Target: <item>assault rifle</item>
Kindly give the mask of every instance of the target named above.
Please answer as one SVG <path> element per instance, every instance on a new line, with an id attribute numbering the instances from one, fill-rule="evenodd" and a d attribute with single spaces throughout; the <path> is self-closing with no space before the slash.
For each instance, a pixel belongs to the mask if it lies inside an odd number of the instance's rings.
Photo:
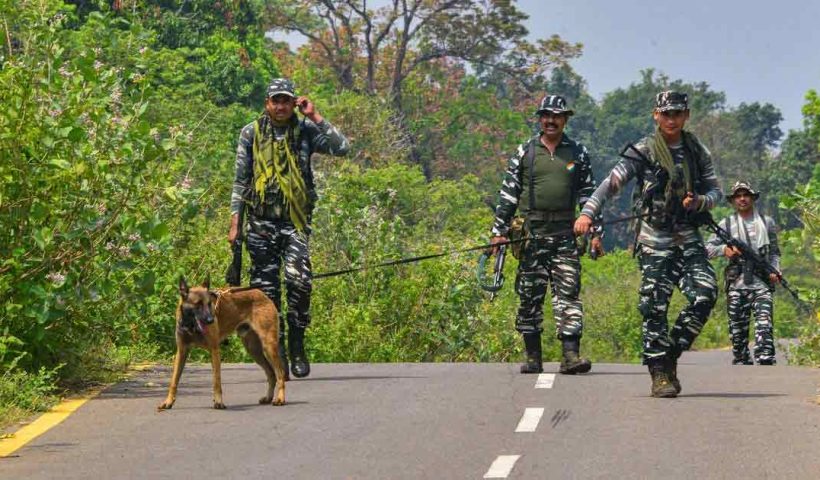
<path id="1" fill-rule="evenodd" d="M 751 263 L 752 271 L 765 282 L 769 282 L 768 275 L 775 274 L 786 291 L 788 291 L 799 303 L 801 301 L 797 293 L 779 271 L 772 266 L 769 262 L 750 246 L 742 240 L 732 237 L 731 234 L 724 229 L 709 215 L 704 224 L 706 228 L 710 230 L 714 233 L 729 247 L 733 247 L 739 251 L 742 259 L 747 262 Z"/>
<path id="2" fill-rule="evenodd" d="M 239 210 L 238 219 L 238 233 L 236 238 L 231 245 L 232 256 L 232 260 L 225 274 L 225 280 L 228 285 L 233 286 L 241 286 L 242 255 L 243 243 L 244 204 Z"/>

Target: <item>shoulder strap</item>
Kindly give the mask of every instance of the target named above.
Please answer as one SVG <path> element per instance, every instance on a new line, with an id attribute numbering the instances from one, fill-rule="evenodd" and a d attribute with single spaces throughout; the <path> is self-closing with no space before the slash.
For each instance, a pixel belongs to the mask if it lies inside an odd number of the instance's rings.
<path id="1" fill-rule="evenodd" d="M 528 145 L 527 156 L 529 172 L 529 176 L 528 189 L 529 189 L 528 204 L 529 212 L 535 212 L 534 180 L 534 164 L 536 153 L 536 148 L 534 144 L 535 139 L 531 139 Z"/>

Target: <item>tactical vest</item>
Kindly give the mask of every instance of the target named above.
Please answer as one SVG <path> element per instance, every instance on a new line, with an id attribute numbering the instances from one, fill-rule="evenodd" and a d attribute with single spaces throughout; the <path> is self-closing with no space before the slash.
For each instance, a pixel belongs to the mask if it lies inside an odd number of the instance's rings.
<path id="1" fill-rule="evenodd" d="M 671 181 L 682 181 L 682 179 L 670 178 L 669 174 L 652 155 L 650 148 L 640 150 L 650 162 L 649 167 L 655 177 L 654 181 L 644 178 L 644 169 L 639 169 L 638 178 L 638 184 L 643 186 L 643 190 L 636 188 L 633 192 L 633 197 L 636 213 L 649 214 L 648 218 L 643 220 L 655 229 L 668 230 L 678 223 L 689 224 L 697 227 L 700 223 L 697 214 L 693 215 L 687 213 L 682 206 L 682 198 L 673 197 L 667 199 L 666 192 L 667 183 Z M 700 167 L 705 153 L 696 139 L 690 136 L 690 141 L 683 141 L 684 161 L 688 164 L 691 174 L 694 192 L 700 195 L 708 194 L 702 181 Z M 686 131 L 682 135 L 691 135 Z"/>
<path id="2" fill-rule="evenodd" d="M 538 155 L 540 137 L 534 137 L 527 145 L 526 154 L 521 166 L 523 191 L 519 201 L 521 212 L 526 218 L 530 230 L 537 233 L 545 233 L 569 227 L 575 219 L 575 209 L 579 179 L 580 166 L 577 162 L 582 158 L 583 150 L 574 142 L 559 144 L 554 154 L 550 154 L 548 150 L 544 148 L 545 155 Z"/>

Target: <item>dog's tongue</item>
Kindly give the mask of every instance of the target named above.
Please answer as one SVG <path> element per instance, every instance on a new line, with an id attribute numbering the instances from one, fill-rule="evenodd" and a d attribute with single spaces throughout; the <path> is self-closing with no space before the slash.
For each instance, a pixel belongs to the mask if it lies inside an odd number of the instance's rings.
<path id="1" fill-rule="evenodd" d="M 205 334 L 207 329 L 207 325 L 202 321 L 203 320 L 197 319 L 197 326 L 199 331 L 203 334 Z"/>

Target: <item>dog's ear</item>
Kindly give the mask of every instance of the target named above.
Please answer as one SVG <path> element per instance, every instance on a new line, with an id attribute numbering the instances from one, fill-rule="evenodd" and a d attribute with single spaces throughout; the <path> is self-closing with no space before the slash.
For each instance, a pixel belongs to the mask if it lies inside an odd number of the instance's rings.
<path id="1" fill-rule="evenodd" d="M 187 299 L 189 291 L 189 288 L 183 276 L 180 276 L 179 281 L 179 292 L 183 300 Z"/>
<path id="2" fill-rule="evenodd" d="M 212 303 L 216 303 L 217 299 L 218 301 L 219 294 L 216 292 L 208 290 L 210 291 L 208 292 Z"/>
<path id="3" fill-rule="evenodd" d="M 203 282 L 203 286 L 206 290 L 210 290 L 210 274 L 208 274 L 204 283 Z"/>

